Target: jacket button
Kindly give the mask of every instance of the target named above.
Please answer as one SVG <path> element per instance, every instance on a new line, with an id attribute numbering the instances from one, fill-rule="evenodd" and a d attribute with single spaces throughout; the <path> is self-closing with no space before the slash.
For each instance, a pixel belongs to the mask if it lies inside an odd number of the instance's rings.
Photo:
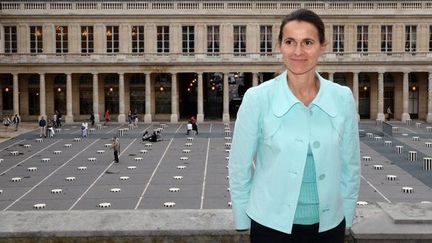
<path id="1" fill-rule="evenodd" d="M 325 178 L 325 174 L 321 174 L 319 177 L 320 180 L 323 180 Z"/>
<path id="2" fill-rule="evenodd" d="M 320 142 L 318 141 L 314 141 L 313 144 L 314 149 L 315 148 L 319 148 L 320 146 Z"/>

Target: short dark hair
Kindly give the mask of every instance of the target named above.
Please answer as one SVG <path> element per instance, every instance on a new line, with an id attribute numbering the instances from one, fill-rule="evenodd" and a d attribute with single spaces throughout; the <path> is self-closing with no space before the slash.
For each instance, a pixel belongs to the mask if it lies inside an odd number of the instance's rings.
<path id="1" fill-rule="evenodd" d="M 282 43 L 283 33 L 283 29 L 284 27 L 288 22 L 297 20 L 298 21 L 304 21 L 309 23 L 315 26 L 318 31 L 319 39 L 319 40 L 322 45 L 325 41 L 325 31 L 324 24 L 321 18 L 314 12 L 310 10 L 304 9 L 298 9 L 283 18 L 280 29 L 279 36 L 278 40 L 280 45 Z"/>

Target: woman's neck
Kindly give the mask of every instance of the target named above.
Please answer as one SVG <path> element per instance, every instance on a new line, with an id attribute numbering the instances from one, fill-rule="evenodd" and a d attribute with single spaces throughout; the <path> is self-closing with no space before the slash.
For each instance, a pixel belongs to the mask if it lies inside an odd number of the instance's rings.
<path id="1" fill-rule="evenodd" d="M 287 79 L 288 85 L 293 94 L 306 106 L 310 106 L 309 105 L 313 100 L 316 96 L 319 90 L 320 83 L 317 78 L 314 72 L 310 74 L 298 75 L 287 75 Z"/>

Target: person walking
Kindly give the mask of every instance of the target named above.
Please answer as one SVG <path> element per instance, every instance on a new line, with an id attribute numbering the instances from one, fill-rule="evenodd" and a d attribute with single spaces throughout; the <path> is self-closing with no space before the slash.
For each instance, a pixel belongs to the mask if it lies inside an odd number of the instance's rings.
<path id="1" fill-rule="evenodd" d="M 105 123 L 104 125 L 108 125 L 108 123 L 110 120 L 110 114 L 109 110 L 106 110 L 105 115 L 104 113 Z"/>
<path id="2" fill-rule="evenodd" d="M 21 121 L 21 119 L 19 115 L 18 114 L 14 114 L 16 115 L 13 117 L 13 122 L 15 126 L 15 131 L 18 131 L 19 125 Z"/>
<path id="3" fill-rule="evenodd" d="M 5 127 L 5 132 L 8 132 L 8 127 L 10 126 L 11 122 L 10 118 L 9 117 L 5 117 L 4 119 L 3 117 L 3 124 Z"/>
<path id="4" fill-rule="evenodd" d="M 388 121 L 390 121 L 392 117 L 392 111 L 390 106 L 388 106 L 387 109 L 387 117 Z"/>
<path id="5" fill-rule="evenodd" d="M 44 116 L 43 115 L 39 121 L 40 135 L 40 137 L 45 137 L 46 139 L 46 131 L 47 121 L 46 121 Z"/>
<path id="6" fill-rule="evenodd" d="M 360 153 L 357 114 L 354 98 L 350 89 L 321 77 L 316 68 L 319 58 L 326 50 L 328 43 L 324 34 L 325 27 L 320 17 L 310 10 L 301 9 L 295 11 L 283 18 L 278 39 L 278 43 L 286 70 L 278 76 L 246 91 L 237 115 L 229 159 L 229 181 L 235 227 L 238 231 L 250 229 L 250 239 L 252 243 L 298 242 L 319 243 L 343 243 L 345 238 L 345 228 L 352 226 L 360 185 Z"/>
<path id="7" fill-rule="evenodd" d="M 93 112 L 91 112 L 90 119 L 92 128 L 93 126 L 94 128 L 95 122 L 95 117 Z"/>
<path id="8" fill-rule="evenodd" d="M 112 143 L 111 148 L 113 149 L 114 153 L 114 159 L 115 163 L 119 163 L 119 158 L 120 146 L 119 137 L 118 139 L 115 135 L 112 139 Z"/>

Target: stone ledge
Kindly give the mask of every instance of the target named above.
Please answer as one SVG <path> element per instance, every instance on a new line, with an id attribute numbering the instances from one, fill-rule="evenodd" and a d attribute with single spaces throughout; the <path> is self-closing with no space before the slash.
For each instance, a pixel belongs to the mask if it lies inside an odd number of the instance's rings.
<path id="1" fill-rule="evenodd" d="M 390 204 L 386 203 L 378 203 L 379 207 L 380 207 L 388 214 L 395 224 L 431 224 L 432 227 L 432 203 L 415 204 L 409 203 Z"/>
<path id="2" fill-rule="evenodd" d="M 378 243 L 391 242 L 395 243 L 397 242 L 406 243 L 417 242 L 415 243 L 424 242 L 432 242 L 432 224 L 429 219 L 424 220 L 426 215 L 429 215 L 431 209 L 430 205 L 426 205 L 409 203 L 398 203 L 394 204 L 382 203 L 378 203 L 377 205 L 359 206 L 356 211 L 356 218 L 353 226 L 351 229 L 351 236 L 359 243 L 369 243 L 380 242 Z M 418 208 L 423 208 L 429 213 L 417 214 L 408 213 L 414 211 L 418 212 Z M 405 214 L 409 215 L 409 218 L 403 219 Z M 393 219 L 390 215 L 394 217 Z"/>
<path id="3" fill-rule="evenodd" d="M 233 223 L 231 210 L 179 210 L 112 210 L 102 211 L 98 210 L 78 211 L 12 211 L 0 212 L 0 243 L 13 242 L 148 242 L 198 242 L 202 243 L 213 242 L 249 242 L 248 232 L 236 232 L 233 228 Z M 432 242 L 432 224 L 429 216 L 432 210 L 431 204 L 410 204 L 406 203 L 394 204 L 379 203 L 365 206 L 358 206 L 353 228 L 347 231 L 347 243 L 366 243 L 421 243 Z"/>

